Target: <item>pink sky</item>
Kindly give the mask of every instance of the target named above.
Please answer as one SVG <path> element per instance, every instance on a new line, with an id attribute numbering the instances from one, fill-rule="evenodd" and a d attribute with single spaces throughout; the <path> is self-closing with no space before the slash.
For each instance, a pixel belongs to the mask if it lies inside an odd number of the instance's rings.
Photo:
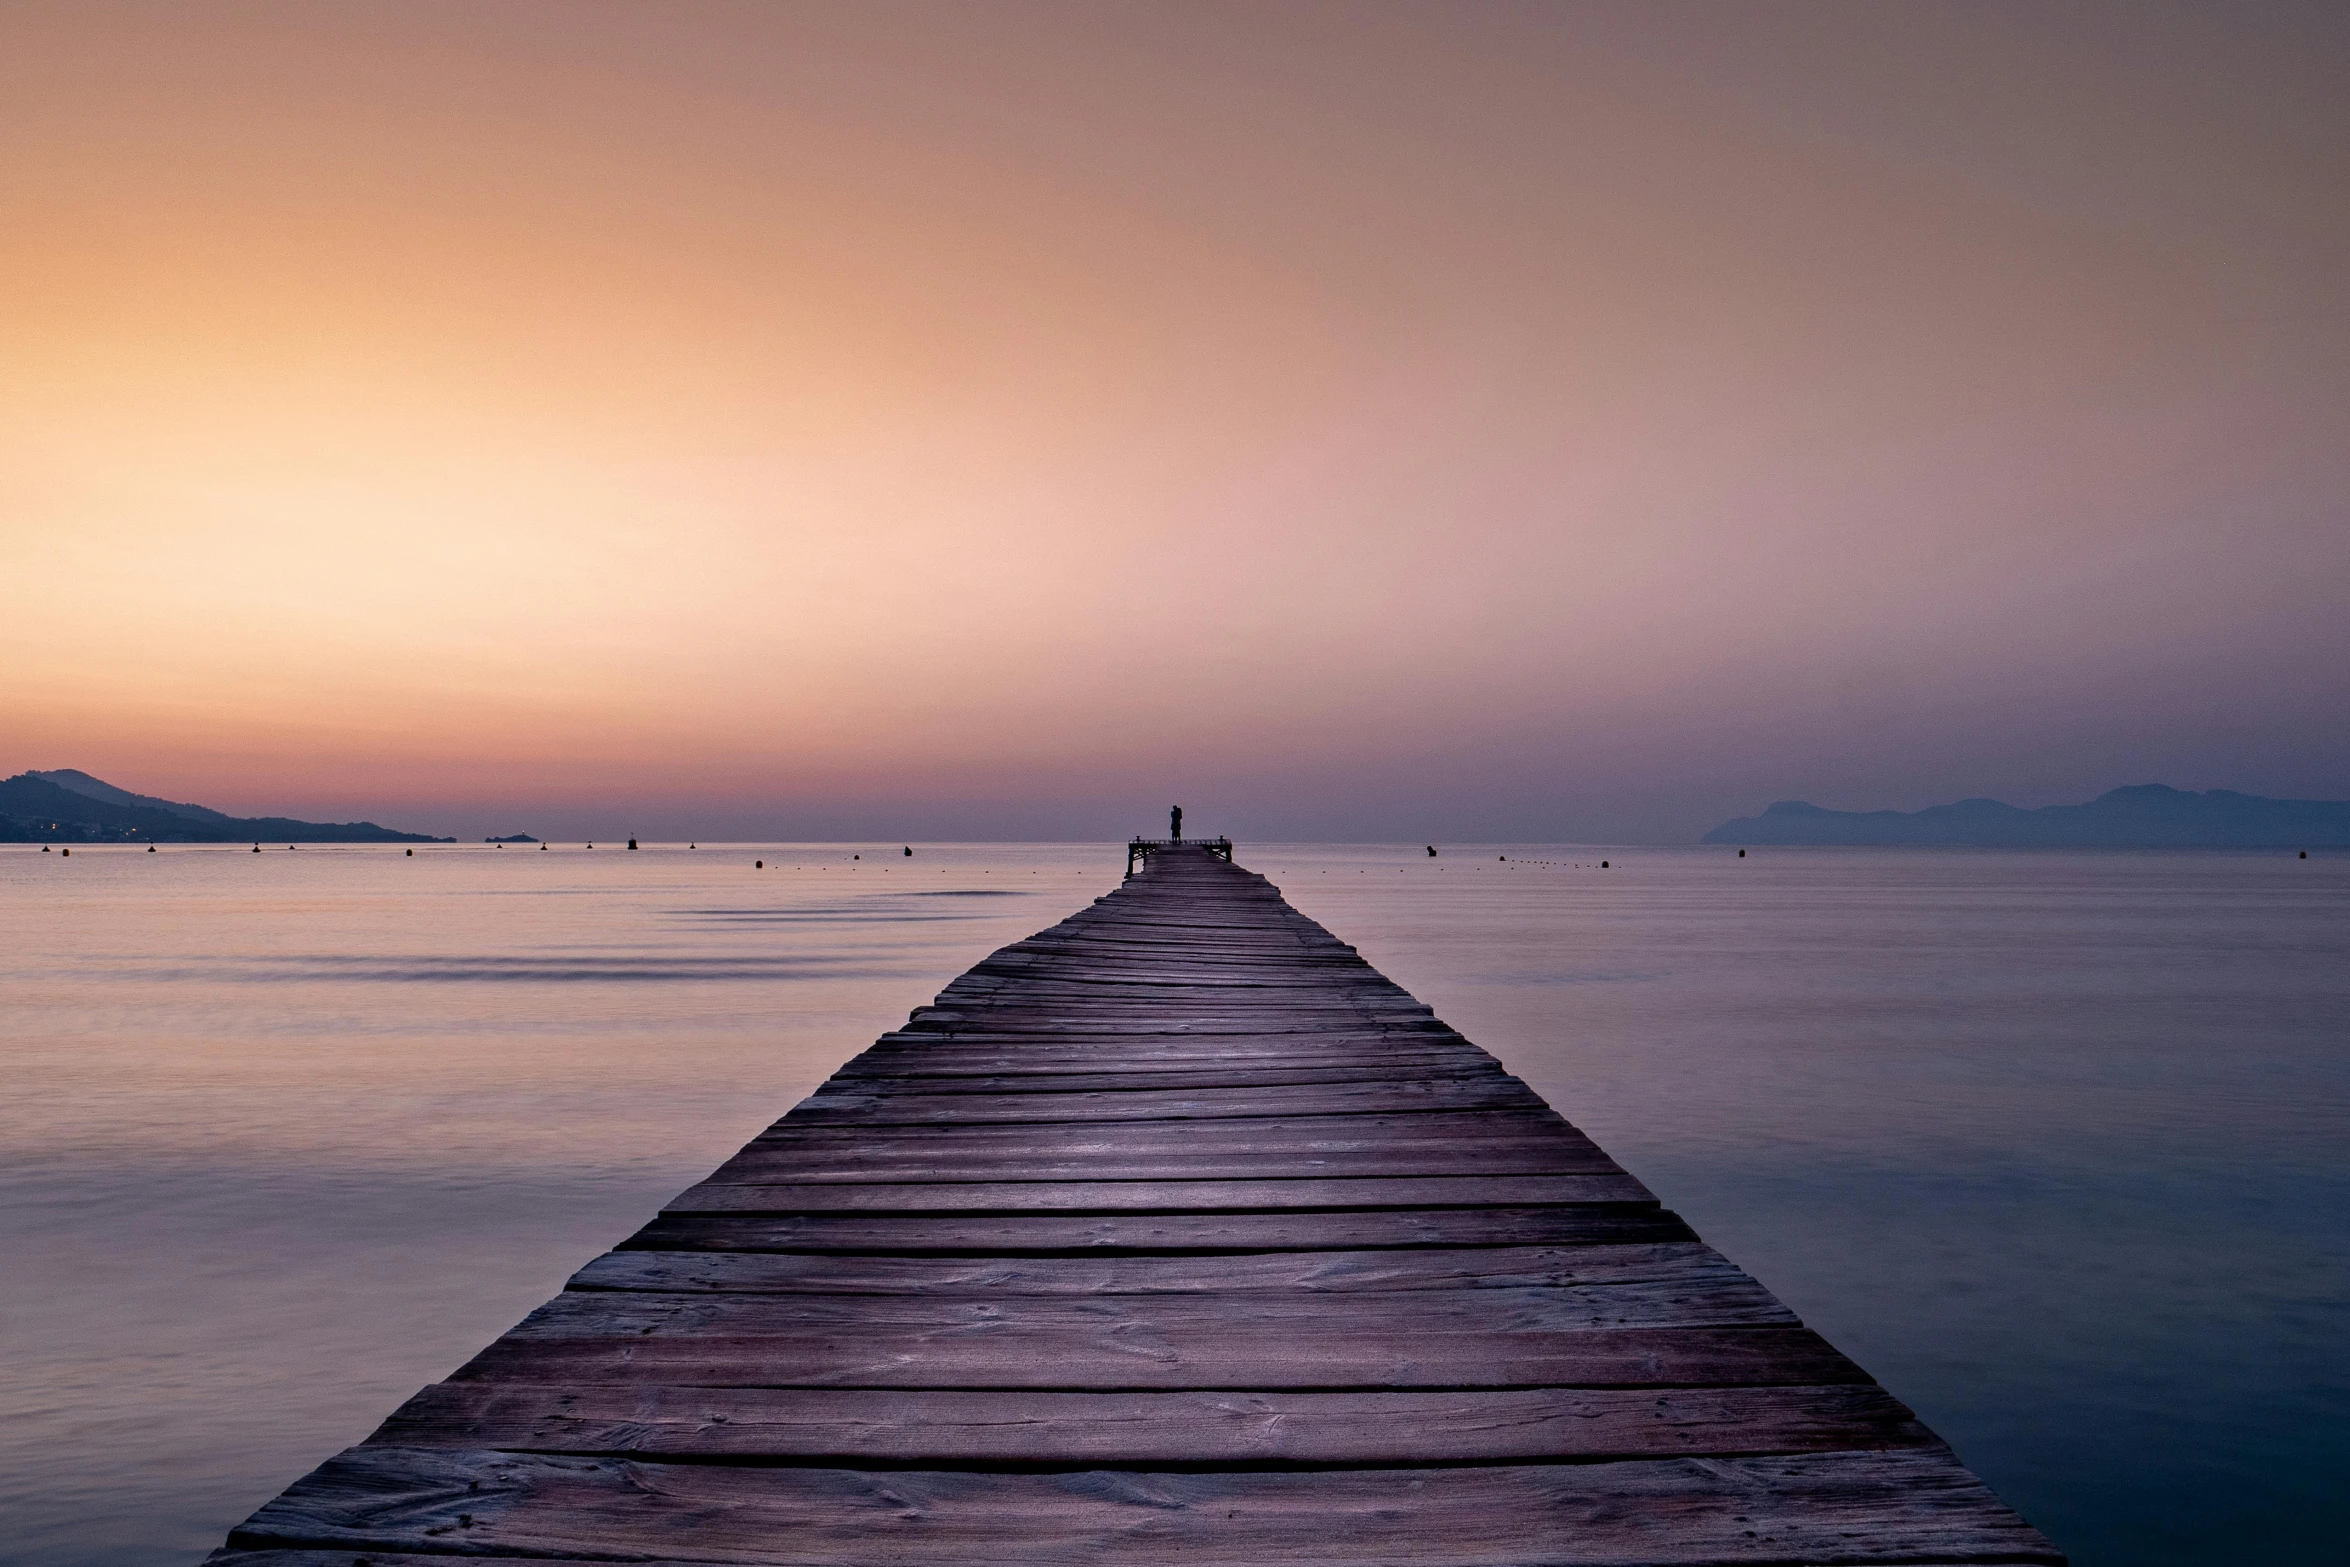
<path id="1" fill-rule="evenodd" d="M 700 836 L 1095 837 L 1151 825 L 1178 798 L 1197 827 L 1248 837 L 1686 838 L 1775 798 L 1903 808 L 1976 793 L 2041 804 L 2133 782 L 2349 796 L 2350 457 L 2350 30 L 2329 7 L 850 6 L 0 4 L 0 770 L 76 766 L 133 789 L 217 806 L 447 830 Z"/>

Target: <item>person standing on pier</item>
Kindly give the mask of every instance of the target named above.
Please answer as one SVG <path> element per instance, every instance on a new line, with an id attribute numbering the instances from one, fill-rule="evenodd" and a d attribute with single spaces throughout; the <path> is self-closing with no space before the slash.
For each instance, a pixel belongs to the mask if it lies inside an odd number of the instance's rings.
<path id="1" fill-rule="evenodd" d="M 1171 820 L 1170 836 L 1171 840 L 1180 842 L 1183 813 L 1182 808 L 1178 805 L 1171 808 Z"/>

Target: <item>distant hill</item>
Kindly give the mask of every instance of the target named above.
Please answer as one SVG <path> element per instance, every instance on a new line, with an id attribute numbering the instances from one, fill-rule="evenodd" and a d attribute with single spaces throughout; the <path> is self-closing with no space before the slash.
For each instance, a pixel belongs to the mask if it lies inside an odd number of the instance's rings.
<path id="1" fill-rule="evenodd" d="M 42 780 L 86 797 L 118 806 L 151 808 L 205 821 L 226 822 L 232 819 L 224 813 L 200 806 L 173 802 L 120 789 L 77 769 L 33 770 L 21 776 Z"/>
<path id="2" fill-rule="evenodd" d="M 323 824 L 276 817 L 238 818 L 204 807 L 171 802 L 122 790 L 75 769 L 23 773 L 0 781 L 0 842 L 453 842 L 449 839 L 395 831 L 372 823 Z"/>
<path id="3" fill-rule="evenodd" d="M 1776 802 L 1758 816 L 1735 819 L 1705 835 L 1703 843 L 1733 845 L 1930 845 L 2036 847 L 2260 847 L 2297 848 L 2350 846 L 2350 801 L 2279 800 L 2219 789 L 2200 793 L 2150 784 L 2115 789 L 2085 804 L 2025 809 L 1982 797 L 1915 811 L 1834 811 L 1801 801 Z"/>

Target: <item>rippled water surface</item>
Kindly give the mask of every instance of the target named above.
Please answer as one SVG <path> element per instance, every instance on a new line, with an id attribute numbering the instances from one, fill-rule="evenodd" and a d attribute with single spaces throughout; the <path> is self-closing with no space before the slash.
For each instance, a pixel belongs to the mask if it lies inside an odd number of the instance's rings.
<path id="1" fill-rule="evenodd" d="M 2350 1505 L 2350 860 L 2246 854 L 1594 849 L 1244 846 L 1241 858 L 1540 1089 L 1717 1244 L 1919 1410 L 2005 1496 L 2088 1565 L 2344 1561 Z M 478 1349 L 964 967 L 1116 884 L 1115 847 L 892 845 L 529 850 L 340 848 L 0 851 L 0 1561 L 50 1567 L 194 1562 L 250 1509 Z"/>

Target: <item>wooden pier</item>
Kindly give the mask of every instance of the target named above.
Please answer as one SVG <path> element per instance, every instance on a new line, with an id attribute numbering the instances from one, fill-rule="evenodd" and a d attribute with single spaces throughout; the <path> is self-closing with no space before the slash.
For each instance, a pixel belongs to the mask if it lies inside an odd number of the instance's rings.
<path id="1" fill-rule="evenodd" d="M 434 1567 L 457 1555 L 561 1562 L 844 1564 L 1598 1564 L 2061 1563 L 2051 1544 L 1998 1502 L 1908 1410 L 1716 1252 L 1529 1089 L 1252 874 L 1202 846 L 1164 844 L 1113 894 L 971 970 L 512 1331 L 252 1516 L 212 1561 L 242 1567 Z"/>
<path id="2" fill-rule="evenodd" d="M 1127 874 L 1131 877 L 1147 860 L 1150 855 L 1169 850 L 1184 850 L 1202 852 L 1230 863 L 1233 856 L 1233 846 L 1228 838 L 1220 837 L 1210 840 L 1187 840 L 1179 838 L 1149 839 L 1138 836 L 1130 841 L 1127 848 Z"/>

